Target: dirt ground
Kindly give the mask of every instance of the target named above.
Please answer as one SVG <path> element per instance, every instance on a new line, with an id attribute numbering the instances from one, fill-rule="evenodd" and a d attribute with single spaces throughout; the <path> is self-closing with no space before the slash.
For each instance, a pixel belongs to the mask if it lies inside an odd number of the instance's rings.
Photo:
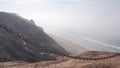
<path id="1" fill-rule="evenodd" d="M 100 60 L 96 61 L 92 60 L 93 61 L 89 60 L 90 61 L 84 60 L 86 61 L 82 60 L 74 59 L 63 57 L 57 57 L 59 58 L 55 61 L 44 61 L 31 63 L 22 61 L 18 61 L 4 62 L 0 63 L 0 68 L 120 68 L 120 56 L 118 56 L 116 57 L 104 60 Z M 103 52 L 97 52 L 99 53 L 95 52 L 86 52 L 79 55 L 85 56 L 87 55 L 98 56 L 104 56 L 102 55 L 106 56 L 110 54 Z"/>

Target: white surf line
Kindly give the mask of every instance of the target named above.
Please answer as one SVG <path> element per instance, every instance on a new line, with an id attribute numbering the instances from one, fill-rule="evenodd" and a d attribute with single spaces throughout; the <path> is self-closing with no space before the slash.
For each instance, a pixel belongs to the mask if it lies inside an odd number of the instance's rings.
<path id="1" fill-rule="evenodd" d="M 110 44 L 108 44 L 95 40 L 85 37 L 80 37 L 88 41 L 90 41 L 94 43 L 99 44 L 104 46 L 111 47 L 116 49 L 120 49 L 120 47 L 115 46 Z"/>

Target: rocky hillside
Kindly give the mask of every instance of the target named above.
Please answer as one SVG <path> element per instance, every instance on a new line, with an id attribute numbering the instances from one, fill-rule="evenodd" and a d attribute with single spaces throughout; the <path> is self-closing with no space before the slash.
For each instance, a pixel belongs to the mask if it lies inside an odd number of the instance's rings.
<path id="1" fill-rule="evenodd" d="M 20 61 L 8 62 L 0 63 L 0 67 L 3 68 L 120 68 L 120 56 L 118 56 L 116 57 L 104 60 L 92 61 L 94 60 L 90 61 L 92 60 L 87 61 L 86 59 L 86 61 L 73 59 L 69 58 L 57 57 L 59 58 L 55 61 L 46 61 L 31 63 Z M 109 55 L 114 53 L 102 52 L 94 51 L 91 51 L 87 52 L 81 53 L 78 55 L 83 56 L 89 56 L 87 55 L 97 57 L 105 55 L 103 56 L 109 56 Z"/>
<path id="2" fill-rule="evenodd" d="M 34 45 L 27 44 L 23 44 L 23 41 L 22 41 L 5 31 L 6 30 L 0 29 L 0 59 L 1 63 L 3 61 L 18 60 L 31 61 L 49 60 L 53 60 L 57 58 L 55 56 L 51 56 L 46 54 L 39 54 L 31 52 L 25 49 L 26 48 L 22 45 L 26 45 L 29 49 L 39 52 L 46 52 L 44 51 L 43 50 L 38 48 L 34 48 Z M 68 52 L 66 51 L 61 47 L 50 37 L 44 32 L 43 28 L 36 26 L 33 20 L 29 20 L 25 19 L 20 16 L 17 15 L 13 13 L 0 12 L 0 23 L 4 23 L 5 24 L 11 28 L 15 31 L 23 35 L 27 38 L 36 42 L 37 42 L 37 43 L 49 48 L 53 48 L 57 50 L 58 51 L 59 51 L 64 54 L 68 54 Z"/>

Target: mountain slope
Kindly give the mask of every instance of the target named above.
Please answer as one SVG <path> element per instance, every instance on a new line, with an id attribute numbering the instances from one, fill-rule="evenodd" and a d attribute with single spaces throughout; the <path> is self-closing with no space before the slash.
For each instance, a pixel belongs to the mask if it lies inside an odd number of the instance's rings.
<path id="1" fill-rule="evenodd" d="M 0 23 L 4 23 L 5 24 L 11 28 L 15 31 L 23 35 L 27 38 L 36 42 L 39 44 L 40 44 L 48 48 L 53 48 L 58 51 L 59 51 L 64 54 L 68 54 L 68 52 L 66 51 L 61 47 L 50 37 L 45 33 L 41 27 L 36 26 L 33 20 L 28 20 L 21 17 L 13 13 L 0 12 Z M 48 60 L 54 60 L 55 58 L 55 56 L 52 56 L 45 54 L 44 55 L 33 53 L 25 49 L 23 42 L 24 41 L 22 41 L 17 38 L 15 38 L 15 37 L 4 30 L 2 29 L 0 29 L 0 61 L 18 60 L 33 61 Z M 26 44 L 26 45 L 28 48 L 37 52 L 45 52 L 47 51 L 38 48 L 34 48 L 34 45 Z"/>

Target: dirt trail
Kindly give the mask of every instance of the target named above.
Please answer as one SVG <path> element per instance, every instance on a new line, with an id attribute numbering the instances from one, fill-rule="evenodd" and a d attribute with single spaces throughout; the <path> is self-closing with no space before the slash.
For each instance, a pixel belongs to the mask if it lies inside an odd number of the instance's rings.
<path id="1" fill-rule="evenodd" d="M 8 62 L 0 63 L 0 68 L 120 68 L 120 56 L 115 57 L 110 59 L 103 60 L 93 61 L 88 60 L 90 61 L 77 60 L 69 58 L 61 57 L 60 57 L 55 61 L 46 61 L 31 63 L 21 61 L 20 63 L 20 61 L 12 62 Z M 111 54 L 113 53 L 100 52 L 96 52 L 93 51 L 89 52 L 85 52 L 79 55 L 86 56 L 86 55 L 97 56 L 102 56 L 105 55 L 103 56 L 107 55 L 106 56 L 110 54 Z"/>

